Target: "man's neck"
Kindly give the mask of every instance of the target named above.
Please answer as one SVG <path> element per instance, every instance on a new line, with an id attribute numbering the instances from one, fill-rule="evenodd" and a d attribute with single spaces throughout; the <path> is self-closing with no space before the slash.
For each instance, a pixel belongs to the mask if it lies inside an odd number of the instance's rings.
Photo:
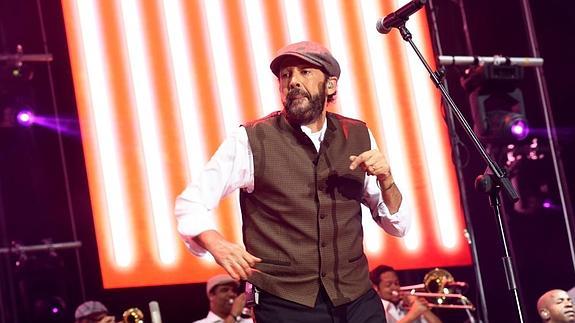
<path id="1" fill-rule="evenodd" d="M 325 121 L 326 123 L 326 114 L 325 109 L 320 116 L 314 121 L 308 124 L 304 125 L 306 127 L 310 129 L 312 133 L 316 132 L 321 130 L 324 124 Z"/>

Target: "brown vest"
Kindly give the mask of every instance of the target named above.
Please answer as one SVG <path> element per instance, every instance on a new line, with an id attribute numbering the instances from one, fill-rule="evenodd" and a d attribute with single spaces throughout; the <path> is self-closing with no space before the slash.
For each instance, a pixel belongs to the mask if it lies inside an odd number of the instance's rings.
<path id="1" fill-rule="evenodd" d="M 371 288 L 368 273 L 367 260 L 363 251 L 363 235 L 360 202 L 363 190 L 365 175 L 359 168 L 353 171 L 349 170 L 349 156 L 359 154 L 371 148 L 367 126 L 362 122 L 331 113 L 327 113 L 327 128 L 319 153 L 315 149 L 314 145 L 298 126 L 292 127 L 281 112 L 275 112 L 264 118 L 245 125 L 254 160 L 254 191 L 250 193 L 242 191 L 240 197 L 243 220 L 243 240 L 248 251 L 263 260 L 255 267 L 261 272 L 254 272 L 250 279 L 251 283 L 269 293 L 287 300 L 313 307 L 321 284 L 335 306 L 353 301 Z"/>

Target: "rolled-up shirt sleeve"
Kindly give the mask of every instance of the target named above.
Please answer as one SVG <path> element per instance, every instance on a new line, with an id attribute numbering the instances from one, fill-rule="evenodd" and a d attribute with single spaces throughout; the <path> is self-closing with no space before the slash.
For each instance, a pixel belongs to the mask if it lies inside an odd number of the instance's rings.
<path id="1" fill-rule="evenodd" d="M 405 198 L 402 199 L 402 202 L 397 212 L 393 214 L 391 214 L 384 201 L 377 180 L 376 176 L 366 176 L 364 186 L 363 203 L 370 209 L 372 217 L 377 224 L 384 229 L 385 232 L 396 237 L 403 237 L 409 229 L 411 222 L 411 213 L 409 209 L 408 204 Z M 378 148 L 375 140 L 370 130 L 371 149 L 378 149 Z"/>
<path id="2" fill-rule="evenodd" d="M 212 157 L 197 176 L 191 181 L 180 195 L 176 198 L 175 207 L 175 214 L 177 221 L 177 230 L 191 252 L 200 257 L 207 252 L 192 239 L 206 230 L 217 230 L 216 220 L 213 211 L 218 205 L 221 199 L 237 189 L 245 189 L 253 192 L 253 161 L 245 128 L 239 127 L 226 138 Z"/>

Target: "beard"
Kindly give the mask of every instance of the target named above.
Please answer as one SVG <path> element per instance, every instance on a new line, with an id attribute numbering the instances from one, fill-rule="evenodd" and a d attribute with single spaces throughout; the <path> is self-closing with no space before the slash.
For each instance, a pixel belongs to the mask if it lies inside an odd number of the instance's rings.
<path id="1" fill-rule="evenodd" d="M 326 96 L 324 85 L 322 82 L 319 86 L 319 90 L 317 95 L 311 95 L 306 91 L 296 88 L 289 91 L 284 102 L 284 107 L 287 118 L 291 123 L 299 125 L 306 125 L 311 123 L 319 118 L 323 110 Z"/>

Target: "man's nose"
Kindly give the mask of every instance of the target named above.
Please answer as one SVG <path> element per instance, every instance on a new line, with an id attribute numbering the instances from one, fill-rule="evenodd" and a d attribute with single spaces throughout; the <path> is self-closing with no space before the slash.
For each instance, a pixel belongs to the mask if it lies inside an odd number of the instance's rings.
<path id="1" fill-rule="evenodd" d="M 289 81 L 289 87 L 290 89 L 294 88 L 298 88 L 301 87 L 301 83 L 300 80 L 298 76 L 294 74 L 295 75 L 292 75 Z"/>

